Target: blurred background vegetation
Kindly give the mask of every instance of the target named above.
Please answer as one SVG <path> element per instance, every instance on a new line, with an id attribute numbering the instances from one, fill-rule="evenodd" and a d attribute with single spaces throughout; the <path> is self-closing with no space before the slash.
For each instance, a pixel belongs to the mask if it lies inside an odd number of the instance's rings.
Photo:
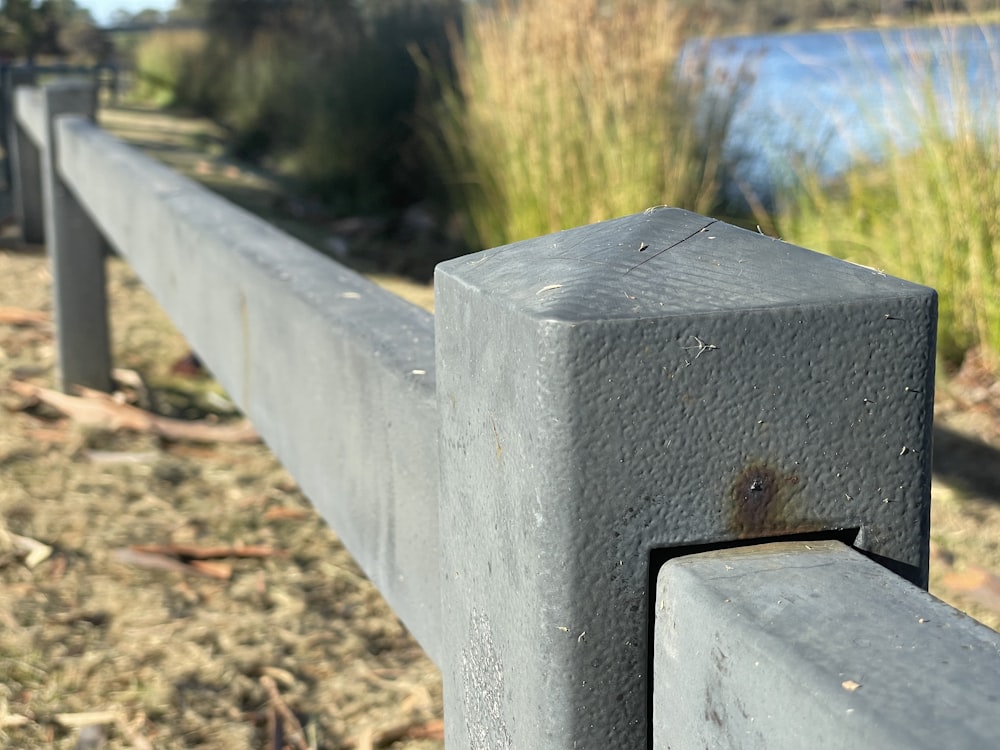
<path id="1" fill-rule="evenodd" d="M 72 0 L 45 0 L 39 3 L 32 0 L 4 0 L 0 9 L 0 61 L 11 62 L 24 60 L 33 62 L 41 58 L 56 58 L 61 62 L 91 64 L 107 62 L 113 55 L 112 43 L 96 25 L 89 12 L 79 6 Z"/>
<path id="2" fill-rule="evenodd" d="M 231 153 L 288 177 L 301 196 L 334 217 L 400 217 L 418 205 L 436 228 L 424 268 L 445 257 L 664 204 L 677 205 L 776 233 L 791 241 L 934 286 L 942 293 L 941 348 L 944 364 L 957 365 L 974 348 L 997 370 L 1000 350 L 1000 129 L 976 125 L 962 61 L 955 59 L 948 94 L 959 112 L 944 119 L 939 89 L 928 83 L 934 61 L 900 58 L 894 85 L 913 91 L 913 108 L 897 115 L 920 123 L 917 146 L 901 150 L 888 141 L 882 161 L 863 162 L 831 181 L 807 170 L 774 201 L 732 204 L 732 173 L 746 154 L 723 150 L 736 105 L 753 85 L 753 63 L 723 77 L 708 66 L 697 41 L 723 35 L 834 26 L 902 25 L 940 21 L 996 20 L 997 0 L 755 0 L 180 0 L 168 15 L 152 11 L 115 17 L 118 26 L 143 26 L 133 33 L 103 34 L 71 0 L 6 0 L 0 19 L 2 54 L 9 59 L 47 55 L 95 62 L 113 60 L 133 72 L 135 100 L 210 117 L 224 128 Z"/>
<path id="3" fill-rule="evenodd" d="M 423 200 L 441 204 L 444 183 L 417 129 L 421 85 L 416 56 L 450 63 L 450 34 L 461 33 L 462 0 L 368 0 L 361 5 L 345 0 L 293 0 L 286 2 L 215 0 L 202 4 L 203 30 L 163 31 L 144 36 L 133 51 L 138 96 L 212 118 L 228 129 L 232 151 L 239 157 L 258 160 L 298 181 L 303 191 L 341 215 L 400 211 Z M 180 7 L 192 13 L 189 3 Z"/>

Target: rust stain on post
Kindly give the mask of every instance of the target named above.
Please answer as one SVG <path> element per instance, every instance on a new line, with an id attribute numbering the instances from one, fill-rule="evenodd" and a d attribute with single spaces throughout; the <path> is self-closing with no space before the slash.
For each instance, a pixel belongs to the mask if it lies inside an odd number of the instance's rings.
<path id="1" fill-rule="evenodd" d="M 781 471 L 762 461 L 753 461 L 746 466 L 735 479 L 729 492 L 729 524 L 732 531 L 741 539 L 783 533 L 793 533 L 815 530 L 818 525 L 794 517 L 794 508 L 791 502 L 801 488 L 799 476 Z"/>

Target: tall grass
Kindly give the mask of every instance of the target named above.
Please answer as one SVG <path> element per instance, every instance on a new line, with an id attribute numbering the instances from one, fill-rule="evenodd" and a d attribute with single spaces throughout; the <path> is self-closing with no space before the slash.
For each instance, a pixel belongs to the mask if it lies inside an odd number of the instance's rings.
<path id="1" fill-rule="evenodd" d="M 725 168 L 722 148 L 742 78 L 710 80 L 704 55 L 680 55 L 687 38 L 697 30 L 693 15 L 671 0 L 502 0 L 495 4 L 467 4 L 464 39 L 453 41 L 457 86 L 446 88 L 433 120 L 434 133 L 457 200 L 467 214 L 472 243 L 486 247 L 633 212 L 655 204 L 677 205 L 708 213 L 716 206 Z"/>
<path id="2" fill-rule="evenodd" d="M 958 53 L 921 54 L 906 46 L 900 50 L 893 75 L 884 80 L 885 97 L 894 107 L 874 114 L 871 126 L 882 128 L 884 160 L 859 164 L 833 185 L 812 177 L 803 180 L 797 193 L 788 197 L 776 224 L 783 238 L 935 287 L 940 292 L 939 353 L 945 365 L 959 364 L 967 351 L 978 346 L 995 370 L 1000 364 L 1000 129 L 995 98 L 988 95 L 1000 82 L 1000 37 L 980 31 L 991 45 L 992 69 L 979 71 L 983 79 L 970 81 L 969 69 Z M 909 130 L 914 142 L 901 144 L 890 136 Z M 942 31 L 943 48 L 956 48 L 947 31 Z M 983 107 L 993 107 L 991 116 L 985 118 Z"/>
<path id="3" fill-rule="evenodd" d="M 205 51 L 208 41 L 207 34 L 198 30 L 158 31 L 150 33 L 136 47 L 134 53 L 134 67 L 135 83 L 131 95 L 135 98 L 159 106 L 170 106 L 176 102 L 179 90 L 190 75 L 192 67 Z"/>

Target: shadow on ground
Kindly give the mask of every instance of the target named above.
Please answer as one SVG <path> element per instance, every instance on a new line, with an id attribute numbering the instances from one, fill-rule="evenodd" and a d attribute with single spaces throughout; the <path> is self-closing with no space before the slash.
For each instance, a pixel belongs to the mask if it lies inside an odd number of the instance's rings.
<path id="1" fill-rule="evenodd" d="M 935 475 L 946 481 L 959 490 L 996 503 L 1000 503 L 1000 450 L 982 441 L 938 424 L 934 429 L 933 471 Z"/>

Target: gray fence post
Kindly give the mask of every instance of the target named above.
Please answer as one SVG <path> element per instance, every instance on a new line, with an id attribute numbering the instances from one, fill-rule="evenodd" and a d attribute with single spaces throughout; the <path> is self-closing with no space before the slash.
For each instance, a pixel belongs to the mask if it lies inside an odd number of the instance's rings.
<path id="1" fill-rule="evenodd" d="M 40 150 L 19 122 L 14 104 L 16 87 L 34 85 L 35 73 L 33 69 L 25 67 L 10 67 L 5 70 L 4 94 L 7 105 L 7 142 L 9 151 L 7 155 L 13 201 L 13 213 L 25 242 L 39 244 L 44 241 L 44 216 L 42 204 L 42 179 Z"/>
<path id="2" fill-rule="evenodd" d="M 64 82 L 44 87 L 44 99 L 47 143 L 43 156 L 43 174 L 46 238 L 51 261 L 60 386 L 66 391 L 76 384 L 102 390 L 110 390 L 110 355 L 105 272 L 105 244 L 98 229 L 60 175 L 58 145 L 55 129 L 56 118 L 69 114 L 95 118 L 94 86 L 90 83 Z"/>
<path id="3" fill-rule="evenodd" d="M 802 538 L 803 534 L 844 540 L 918 584 L 926 585 L 936 296 L 934 291 L 680 210 L 665 208 L 478 253 L 440 265 L 436 277 L 437 388 L 441 421 L 441 542 L 445 700 L 449 748 L 632 749 L 649 746 L 651 729 L 651 604 L 658 564 L 675 555 L 754 540 Z"/>

